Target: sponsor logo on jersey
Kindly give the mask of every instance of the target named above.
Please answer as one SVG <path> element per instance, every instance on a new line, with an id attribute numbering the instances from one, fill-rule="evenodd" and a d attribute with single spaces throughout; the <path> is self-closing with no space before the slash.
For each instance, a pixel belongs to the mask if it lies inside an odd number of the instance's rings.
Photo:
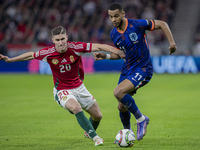
<path id="1" fill-rule="evenodd" d="M 66 62 L 68 61 L 64 58 L 61 62 L 62 63 Z"/>
<path id="2" fill-rule="evenodd" d="M 137 41 L 138 37 L 136 33 L 133 33 L 129 34 L 129 36 L 132 42 L 133 40 L 134 42 Z"/>
<path id="3" fill-rule="evenodd" d="M 52 62 L 54 65 L 58 64 L 59 61 L 57 59 L 53 59 Z"/>
<path id="4" fill-rule="evenodd" d="M 74 56 L 72 54 L 70 57 L 70 61 L 72 62 L 76 61 L 74 59 Z"/>

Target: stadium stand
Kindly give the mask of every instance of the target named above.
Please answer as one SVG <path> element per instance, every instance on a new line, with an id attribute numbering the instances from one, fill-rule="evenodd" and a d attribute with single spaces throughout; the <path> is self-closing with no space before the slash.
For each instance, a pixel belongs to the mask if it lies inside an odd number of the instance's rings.
<path id="1" fill-rule="evenodd" d="M 73 41 L 96 42 L 112 44 L 109 35 L 112 25 L 108 17 L 107 13 L 107 9 L 110 3 L 114 2 L 114 0 L 106 0 L 107 1 L 99 0 L 56 0 L 58 1 L 50 0 L 47 1 L 43 0 L 8 0 L 4 1 L 0 1 L 0 42 L 9 47 L 9 45 L 24 44 L 31 44 L 31 47 L 38 46 L 44 46 L 52 44 L 50 34 L 51 29 L 56 26 L 60 25 L 64 26 L 67 30 L 69 36 L 69 40 Z M 138 18 L 147 19 L 157 19 L 165 21 L 171 26 L 176 10 L 177 0 L 131 0 L 133 1 L 125 0 L 115 0 L 123 4 L 124 8 L 126 12 L 126 17 L 138 19 Z M 160 55 L 165 54 L 166 48 L 165 50 L 162 46 L 166 39 L 162 32 L 156 31 L 152 33 L 150 31 L 148 34 L 149 45 L 152 46 L 152 55 Z"/>

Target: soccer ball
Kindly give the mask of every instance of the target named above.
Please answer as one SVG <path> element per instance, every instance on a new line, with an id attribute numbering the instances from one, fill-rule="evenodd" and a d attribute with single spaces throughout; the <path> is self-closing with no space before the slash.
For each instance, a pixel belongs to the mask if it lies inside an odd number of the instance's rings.
<path id="1" fill-rule="evenodd" d="M 118 146 L 123 147 L 129 147 L 133 146 L 135 139 L 135 137 L 133 133 L 128 129 L 123 129 L 119 131 L 116 136 L 116 144 L 117 142 Z"/>

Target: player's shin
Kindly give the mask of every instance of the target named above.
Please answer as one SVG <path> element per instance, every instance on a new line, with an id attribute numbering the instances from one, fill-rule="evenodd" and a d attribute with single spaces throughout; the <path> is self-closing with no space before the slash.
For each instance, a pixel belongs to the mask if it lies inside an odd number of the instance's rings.
<path id="1" fill-rule="evenodd" d="M 119 101 L 124 104 L 124 105 L 135 117 L 137 119 L 141 118 L 143 116 L 139 109 L 138 108 L 136 104 L 134 99 L 128 94 L 127 94 Z"/>
<path id="2" fill-rule="evenodd" d="M 91 123 L 94 129 L 95 131 L 99 125 L 100 121 L 94 121 L 90 116 L 89 120 Z"/>
<path id="3" fill-rule="evenodd" d="M 130 121 L 131 115 L 129 111 L 128 110 L 124 112 L 119 112 L 119 115 L 124 128 L 125 129 L 130 129 L 131 128 Z"/>
<path id="4" fill-rule="evenodd" d="M 88 133 L 91 138 L 93 138 L 97 135 L 91 123 L 84 114 L 82 110 L 81 112 L 80 112 L 76 114 L 75 115 L 80 126 Z"/>

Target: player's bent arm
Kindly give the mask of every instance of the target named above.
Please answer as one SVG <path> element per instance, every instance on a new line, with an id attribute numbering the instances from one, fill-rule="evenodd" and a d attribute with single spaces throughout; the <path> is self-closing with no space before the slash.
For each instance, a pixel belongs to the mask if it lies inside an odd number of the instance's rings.
<path id="1" fill-rule="evenodd" d="M 106 59 L 114 60 L 119 59 L 121 59 L 120 56 L 114 53 L 109 54 L 99 53 L 94 53 L 94 57 L 95 61 Z"/>
<path id="2" fill-rule="evenodd" d="M 114 53 L 121 57 L 121 58 L 125 58 L 125 54 L 120 50 L 119 50 L 112 46 L 106 44 L 102 44 L 92 43 L 92 47 L 91 51 L 93 52 L 100 51 L 104 51 Z"/>
<path id="3" fill-rule="evenodd" d="M 174 44 L 175 46 L 175 43 L 171 32 L 167 23 L 163 21 L 158 20 L 154 20 L 155 22 L 155 29 L 161 29 L 165 34 L 168 39 L 168 40 L 171 46 L 171 43 L 173 45 Z"/>
<path id="4" fill-rule="evenodd" d="M 110 60 L 114 60 L 121 59 L 121 58 L 118 54 L 112 53 L 111 52 L 110 57 L 111 55 Z"/>
<path id="5" fill-rule="evenodd" d="M 106 44 L 102 44 L 92 43 L 92 47 L 91 51 L 93 52 L 100 51 L 112 52 L 117 54 L 117 49 L 111 46 Z"/>
<path id="6" fill-rule="evenodd" d="M 159 20 L 154 20 L 155 22 L 155 28 L 153 29 L 161 29 L 165 34 L 168 40 L 170 45 L 169 50 L 170 50 L 170 54 L 175 52 L 177 48 L 172 34 L 170 29 L 167 23 L 163 21 Z"/>
<path id="7" fill-rule="evenodd" d="M 33 57 L 34 52 L 28 52 L 23 54 L 22 54 L 18 56 L 11 58 L 6 59 L 8 60 L 4 60 L 9 63 L 13 62 L 22 61 L 30 60 L 34 59 L 34 55 Z"/>

